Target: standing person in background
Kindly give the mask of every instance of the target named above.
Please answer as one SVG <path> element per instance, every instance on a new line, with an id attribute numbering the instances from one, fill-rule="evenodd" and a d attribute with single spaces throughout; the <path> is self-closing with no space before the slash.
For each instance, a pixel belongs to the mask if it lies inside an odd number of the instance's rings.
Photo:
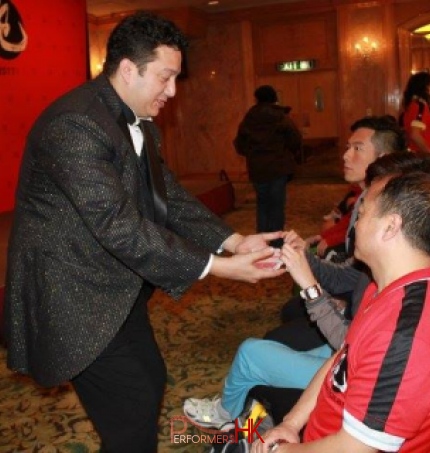
<path id="1" fill-rule="evenodd" d="M 285 220 L 286 185 L 292 178 L 295 164 L 293 155 L 301 148 L 302 136 L 296 126 L 286 112 L 287 108 L 277 105 L 278 99 L 275 89 L 267 84 L 256 89 L 254 93 L 256 104 L 249 109 L 239 126 L 234 145 L 239 154 L 246 157 L 247 167 L 250 180 L 253 184 L 257 198 L 256 232 L 284 230 Z M 282 246 L 282 240 L 275 240 L 273 245 Z"/>
<path id="2" fill-rule="evenodd" d="M 151 120 L 175 93 L 177 77 L 181 69 L 181 55 L 186 39 L 172 22 L 144 12 L 138 12 L 125 18 L 115 27 L 108 40 L 106 60 L 102 75 L 61 97 L 44 111 L 31 130 L 26 143 L 18 185 L 15 214 L 9 245 L 5 312 L 9 369 L 32 376 L 42 386 L 51 386 L 70 381 L 102 441 L 101 453 L 156 453 L 158 422 L 166 379 L 166 369 L 148 317 L 147 303 L 156 287 L 177 298 L 195 281 L 209 274 L 251 282 L 283 274 L 283 270 L 258 269 L 255 262 L 273 255 L 274 251 L 266 242 L 280 237 L 282 232 L 244 237 L 233 231 L 180 186 L 159 155 L 159 132 Z M 221 248 L 235 255 L 226 257 L 216 255 Z"/>
<path id="3" fill-rule="evenodd" d="M 409 150 L 414 152 L 419 151 L 430 153 L 430 73 L 424 72 L 419 72 L 410 77 L 404 92 L 402 104 L 403 110 L 400 120 L 402 126 L 405 130 L 408 142 L 408 146 Z"/>

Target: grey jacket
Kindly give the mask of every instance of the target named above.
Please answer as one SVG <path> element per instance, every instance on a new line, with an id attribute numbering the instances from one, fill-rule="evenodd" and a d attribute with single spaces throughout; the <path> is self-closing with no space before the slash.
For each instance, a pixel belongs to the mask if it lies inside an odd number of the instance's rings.
<path id="1" fill-rule="evenodd" d="M 208 261 L 210 252 L 214 252 L 233 231 L 179 185 L 170 171 L 162 163 L 166 197 L 167 214 L 163 226 L 154 222 L 154 213 L 147 202 L 147 187 L 131 142 L 120 99 L 107 79 L 102 75 L 65 95 L 50 106 L 39 118 L 29 134 L 20 173 L 16 202 L 15 217 L 9 244 L 5 312 L 8 349 L 8 366 L 13 370 L 33 376 L 38 383 L 46 386 L 55 385 L 74 377 L 95 359 L 115 335 L 126 318 L 143 286 L 158 287 L 177 298 L 201 275 Z"/>
<path id="2" fill-rule="evenodd" d="M 351 311 L 353 316 L 356 313 L 365 290 L 370 282 L 370 278 L 364 266 L 353 258 L 351 258 L 344 263 L 334 263 L 320 259 L 311 253 L 307 253 L 308 262 L 315 276 L 323 289 L 323 294 L 317 299 L 311 302 L 306 302 L 305 306 L 309 314 L 312 321 L 316 322 L 320 330 L 334 349 L 339 349 L 343 342 L 349 326 L 350 322 L 345 316 L 344 310 L 339 309 L 338 300 L 329 293 L 338 294 L 353 291 Z"/>

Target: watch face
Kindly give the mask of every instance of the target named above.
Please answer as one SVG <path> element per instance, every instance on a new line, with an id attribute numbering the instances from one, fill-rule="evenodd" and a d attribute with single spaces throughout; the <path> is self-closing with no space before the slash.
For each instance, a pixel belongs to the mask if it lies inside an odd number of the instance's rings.
<path id="1" fill-rule="evenodd" d="M 312 300 L 317 298 L 321 295 L 321 291 L 319 287 L 319 286 L 316 285 L 308 288 L 307 287 L 306 294 L 308 299 Z"/>
<path id="2" fill-rule="evenodd" d="M 315 285 L 304 289 L 300 292 L 300 296 L 304 299 L 308 301 L 310 301 L 316 299 L 322 295 L 322 291 L 319 285 L 317 284 Z"/>
<path id="3" fill-rule="evenodd" d="M 318 296 L 318 293 L 317 288 L 313 287 L 312 287 L 308 289 L 308 295 L 310 298 L 314 298 Z"/>

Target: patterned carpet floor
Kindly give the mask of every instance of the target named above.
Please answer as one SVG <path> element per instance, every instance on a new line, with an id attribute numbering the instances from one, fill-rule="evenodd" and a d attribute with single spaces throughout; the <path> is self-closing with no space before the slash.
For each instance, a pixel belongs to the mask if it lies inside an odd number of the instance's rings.
<path id="1" fill-rule="evenodd" d="M 261 337 L 267 330 L 278 325 L 280 307 L 290 297 L 292 282 L 289 276 L 269 280 L 253 285 L 228 281 L 209 277 L 197 283 L 180 302 L 175 302 L 159 291 L 151 302 L 151 317 L 159 343 L 167 364 L 169 375 L 160 424 L 160 453 L 194 453 L 207 451 L 208 447 L 199 443 L 171 443 L 171 425 L 172 417 L 182 415 L 182 405 L 185 398 L 211 396 L 221 391 L 224 377 L 239 344 L 248 337 Z M 48 389 L 38 388 L 30 379 L 12 374 L 5 366 L 6 351 L 0 348 L 0 453 L 87 453 L 98 452 L 99 440 L 69 385 Z M 287 228 L 293 228 L 305 237 L 318 232 L 322 215 L 328 212 L 345 191 L 345 185 L 334 182 L 313 183 L 305 179 L 292 181 L 288 189 L 287 214 Z M 226 222 L 239 231 L 246 234 L 254 230 L 255 202 L 250 184 L 244 183 L 235 183 L 236 209 L 224 217 Z M 196 434 L 195 428 L 188 426 L 184 434 Z M 182 427 L 173 425 L 176 431 Z"/>

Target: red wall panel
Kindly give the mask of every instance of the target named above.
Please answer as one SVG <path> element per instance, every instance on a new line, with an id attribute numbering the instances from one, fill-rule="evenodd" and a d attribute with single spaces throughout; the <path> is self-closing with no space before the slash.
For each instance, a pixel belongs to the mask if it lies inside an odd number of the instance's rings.
<path id="1" fill-rule="evenodd" d="M 85 0 L 63 0 L 59 1 L 45 0 L 0 0 L 0 212 L 11 211 L 14 206 L 14 197 L 19 168 L 26 136 L 34 121 L 44 108 L 58 96 L 84 81 L 87 76 L 87 63 L 86 4 Z M 27 36 L 27 44 L 23 51 L 19 51 L 19 43 L 23 41 L 17 18 L 15 12 L 19 14 L 24 32 Z M 18 51 L 14 53 L 12 44 L 18 44 Z M 3 23 L 9 23 L 9 30 L 4 27 Z"/>

